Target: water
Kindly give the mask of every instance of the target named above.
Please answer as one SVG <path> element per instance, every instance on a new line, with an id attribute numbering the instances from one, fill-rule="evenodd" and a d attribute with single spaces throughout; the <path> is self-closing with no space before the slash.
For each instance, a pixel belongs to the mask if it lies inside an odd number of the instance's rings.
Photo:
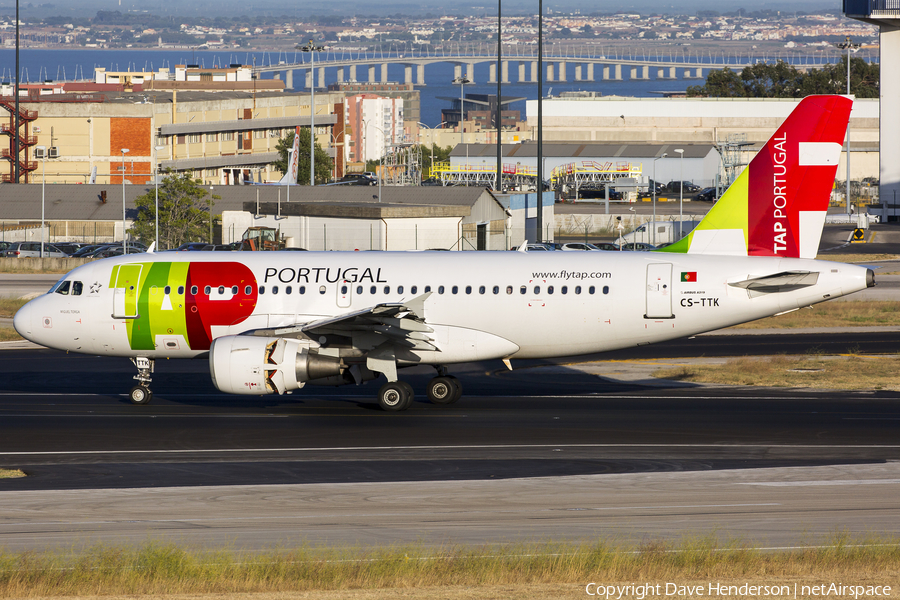
<path id="1" fill-rule="evenodd" d="M 48 79 L 58 80 L 93 79 L 94 67 L 104 67 L 108 70 L 156 70 L 167 66 L 172 72 L 175 64 L 198 64 L 205 68 L 226 67 L 232 63 L 265 65 L 276 64 L 281 60 L 291 63 L 305 59 L 302 52 L 194 51 L 189 49 L 167 50 L 160 49 L 122 50 L 70 49 L 60 50 L 26 49 L 20 51 L 21 82 L 35 83 Z M 702 85 L 704 80 L 693 79 L 657 80 L 652 78 L 657 71 L 651 67 L 651 80 L 629 80 L 630 68 L 623 68 L 623 81 L 575 82 L 575 63 L 569 63 L 566 83 L 544 83 L 544 95 L 556 95 L 566 91 L 595 91 L 607 95 L 646 97 L 658 96 L 660 92 L 682 92 L 692 85 Z M 421 106 L 421 120 L 427 125 L 433 127 L 440 123 L 440 110 L 451 106 L 451 101 L 439 98 L 460 98 L 460 85 L 451 83 L 454 74 L 453 63 L 436 63 L 425 67 L 426 85 L 419 87 Z M 489 63 L 475 64 L 473 84 L 465 85 L 465 93 L 496 94 L 496 83 L 489 83 Z M 519 97 L 532 100 L 537 98 L 537 84 L 511 82 L 502 86 L 503 97 Z M 13 49 L 1 49 L 0 54 L 0 80 L 11 81 L 15 70 L 15 54 Z M 398 82 L 404 81 L 404 65 L 388 64 L 388 80 Z M 296 71 L 293 79 L 296 91 L 303 91 L 304 72 Z M 337 68 L 326 68 L 326 85 L 337 80 Z M 511 103 L 511 110 L 519 110 L 525 120 L 525 100 Z M 510 61 L 509 77 L 514 80 L 518 74 L 517 63 Z M 357 68 L 357 77 L 362 80 L 367 79 L 367 68 Z M 602 68 L 595 66 L 595 78 L 601 78 Z M 262 78 L 272 78 L 274 73 L 264 73 Z M 530 76 L 530 64 L 526 70 Z"/>

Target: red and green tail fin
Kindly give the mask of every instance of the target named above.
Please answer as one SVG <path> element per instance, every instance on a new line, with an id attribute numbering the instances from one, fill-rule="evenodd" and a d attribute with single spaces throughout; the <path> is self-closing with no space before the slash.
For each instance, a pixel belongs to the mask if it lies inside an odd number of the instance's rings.
<path id="1" fill-rule="evenodd" d="M 804 98 L 695 229 L 684 238 L 659 251 L 696 254 L 741 255 L 815 258 L 818 248 L 853 101 L 844 96 L 824 95 Z"/>

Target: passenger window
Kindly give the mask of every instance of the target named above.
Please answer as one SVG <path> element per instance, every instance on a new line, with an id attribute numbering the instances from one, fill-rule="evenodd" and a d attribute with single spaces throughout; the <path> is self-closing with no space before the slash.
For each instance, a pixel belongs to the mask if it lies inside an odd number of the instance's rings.
<path id="1" fill-rule="evenodd" d="M 258 294 L 261 295 L 265 294 L 265 286 L 260 286 L 258 289 Z"/>
<path id="2" fill-rule="evenodd" d="M 548 294 L 553 294 L 554 292 L 554 287 L 552 286 L 548 286 L 547 291 Z"/>
<path id="3" fill-rule="evenodd" d="M 454 295 L 458 293 L 458 286 L 452 286 L 452 288 L 451 290 Z"/>
<path id="4" fill-rule="evenodd" d="M 575 289 L 575 294 L 581 294 L 582 289 L 581 286 L 576 286 Z"/>
<path id="5" fill-rule="evenodd" d="M 218 290 L 219 295 L 224 295 L 225 291 L 225 287 L 224 286 L 220 286 L 219 285 Z"/>
<path id="6" fill-rule="evenodd" d="M 292 292 L 292 286 L 286 286 L 285 290 L 285 294 L 290 295 Z"/>
<path id="7" fill-rule="evenodd" d="M 191 289 L 191 294 L 193 295 L 197 295 L 198 291 L 198 286 L 192 286 Z"/>
<path id="8" fill-rule="evenodd" d="M 384 289 L 384 294 L 390 294 L 390 286 L 385 286 Z"/>
<path id="9" fill-rule="evenodd" d="M 431 290 L 431 286 L 425 286 L 425 290 L 424 288 L 425 293 L 430 292 Z"/>
<path id="10" fill-rule="evenodd" d="M 521 295 L 525 295 L 527 292 L 527 287 L 523 285 L 523 286 L 520 287 L 520 293 Z"/>
<path id="11" fill-rule="evenodd" d="M 345 284 L 341 286 L 341 294 L 343 295 L 347 295 L 348 293 L 349 287 Z"/>
<path id="12" fill-rule="evenodd" d="M 486 287 L 484 286 L 480 286 L 479 289 L 479 294 L 485 294 L 486 290 Z"/>
<path id="13" fill-rule="evenodd" d="M 305 286 L 300 286 L 298 292 L 298 293 L 302 295 L 305 294 Z"/>
<path id="14" fill-rule="evenodd" d="M 444 286 L 439 286 L 438 289 L 438 294 L 443 294 L 444 292 Z"/>
<path id="15" fill-rule="evenodd" d="M 413 285 L 415 286 L 411 286 L 410 290 L 412 295 L 417 293 L 417 286 Z"/>
<path id="16" fill-rule="evenodd" d="M 279 290 L 279 288 L 276 284 L 276 286 L 272 286 L 271 291 L 272 294 L 278 294 Z"/>
<path id="17" fill-rule="evenodd" d="M 252 287 L 248 285 L 249 286 L 245 286 L 244 294 L 248 296 L 252 294 Z"/>
<path id="18" fill-rule="evenodd" d="M 74 283 L 73 281 L 73 295 L 78 296 L 82 295 L 83 287 L 83 283 L 79 281 L 75 281 Z"/>
<path id="19" fill-rule="evenodd" d="M 510 295 L 513 293 L 513 287 L 511 286 L 507 286 L 506 291 L 507 294 Z"/>
<path id="20" fill-rule="evenodd" d="M 165 295 L 169 295 L 171 292 L 171 287 L 167 285 L 167 286 L 164 287 L 164 293 Z"/>
<path id="21" fill-rule="evenodd" d="M 179 286 L 178 289 L 178 295 L 183 295 L 185 290 L 184 286 Z"/>
<path id="22" fill-rule="evenodd" d="M 238 293 L 238 286 L 234 285 L 236 286 L 232 286 L 231 291 L 232 295 L 237 295 Z"/>
<path id="23" fill-rule="evenodd" d="M 206 285 L 204 289 L 204 294 L 208 296 L 211 292 L 211 286 Z"/>
<path id="24" fill-rule="evenodd" d="M 466 286 L 465 290 L 466 292 L 466 294 L 471 294 L 472 290 L 472 287 L 470 286 Z"/>
<path id="25" fill-rule="evenodd" d="M 356 294 L 361 295 L 363 292 L 363 286 L 357 286 L 356 290 Z"/>
<path id="26" fill-rule="evenodd" d="M 401 285 L 402 286 L 398 286 L 397 291 L 398 294 L 402 294 L 404 289 L 405 288 Z"/>
<path id="27" fill-rule="evenodd" d="M 374 285 L 370 287 L 370 293 L 374 295 L 375 293 L 376 295 L 377 289 Z"/>
<path id="28" fill-rule="evenodd" d="M 566 292 L 568 291 L 567 286 L 562 286 L 560 291 L 562 292 L 560 293 L 564 295 L 568 293 Z"/>
<path id="29" fill-rule="evenodd" d="M 495 295 L 499 294 L 499 286 L 493 286 L 492 293 Z"/>
<path id="30" fill-rule="evenodd" d="M 326 286 L 322 285 L 319 289 L 319 293 L 324 295 L 326 292 L 327 291 Z"/>
<path id="31" fill-rule="evenodd" d="M 604 286 L 602 290 L 603 294 L 605 295 L 609 293 L 609 286 Z"/>
<path id="32" fill-rule="evenodd" d="M 67 295 L 69 294 L 71 282 L 69 281 L 65 281 L 57 288 L 56 293 L 63 295 Z"/>
<path id="33" fill-rule="evenodd" d="M 590 286 L 588 290 L 588 293 L 592 295 L 595 293 L 595 288 L 594 286 Z"/>
<path id="34" fill-rule="evenodd" d="M 540 293 L 540 286 L 535 286 L 534 289 L 534 293 L 535 295 L 539 295 Z"/>

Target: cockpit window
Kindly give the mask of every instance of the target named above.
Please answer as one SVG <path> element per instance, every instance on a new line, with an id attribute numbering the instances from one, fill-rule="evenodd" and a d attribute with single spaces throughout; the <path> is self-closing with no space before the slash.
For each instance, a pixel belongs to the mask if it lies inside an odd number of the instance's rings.
<path id="1" fill-rule="evenodd" d="M 78 296 L 82 295 L 83 289 L 83 283 L 79 281 L 74 281 L 72 287 L 72 291 L 73 295 Z"/>
<path id="2" fill-rule="evenodd" d="M 47 293 L 50 294 L 57 292 L 57 291 L 63 284 L 68 282 L 64 279 L 57 281 L 48 291 Z"/>
<path id="3" fill-rule="evenodd" d="M 71 281 L 64 281 L 56 287 L 55 293 L 64 295 L 68 295 L 70 291 Z"/>

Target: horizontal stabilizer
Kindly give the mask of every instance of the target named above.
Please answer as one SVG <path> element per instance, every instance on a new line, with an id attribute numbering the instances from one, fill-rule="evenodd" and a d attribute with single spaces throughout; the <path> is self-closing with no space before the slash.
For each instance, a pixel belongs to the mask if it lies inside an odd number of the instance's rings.
<path id="1" fill-rule="evenodd" d="M 819 272 L 799 271 L 787 271 L 762 277 L 749 279 L 729 284 L 734 287 L 746 288 L 751 298 L 767 294 L 788 292 L 816 285 Z"/>

